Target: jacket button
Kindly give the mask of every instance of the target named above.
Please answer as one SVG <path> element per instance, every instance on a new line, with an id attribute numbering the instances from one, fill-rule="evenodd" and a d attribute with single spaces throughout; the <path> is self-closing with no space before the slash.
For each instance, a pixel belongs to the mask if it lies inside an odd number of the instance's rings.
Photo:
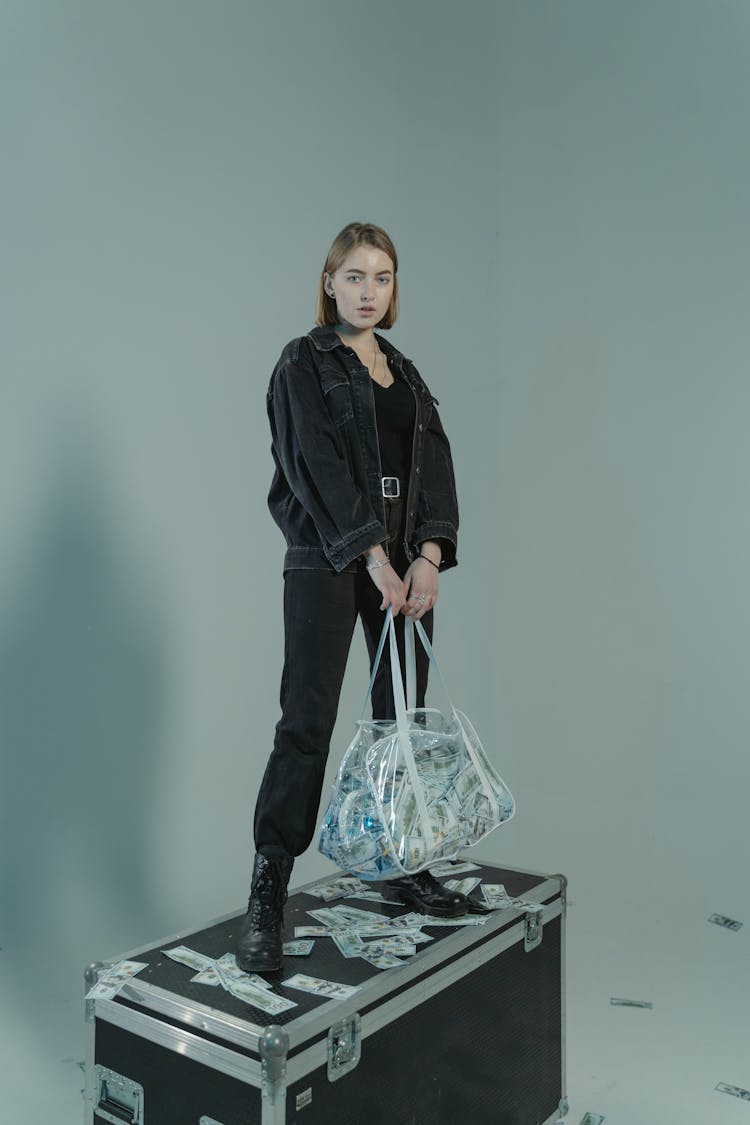
<path id="1" fill-rule="evenodd" d="M 421 433 L 423 430 L 423 425 L 420 423 L 418 427 L 418 429 Z"/>
<path id="2" fill-rule="evenodd" d="M 415 470 L 416 474 L 420 474 L 421 470 L 422 469 L 418 466 Z"/>

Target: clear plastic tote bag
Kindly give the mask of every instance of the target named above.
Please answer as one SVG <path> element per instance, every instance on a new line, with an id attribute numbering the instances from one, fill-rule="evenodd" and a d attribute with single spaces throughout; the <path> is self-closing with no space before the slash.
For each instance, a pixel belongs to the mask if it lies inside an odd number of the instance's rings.
<path id="1" fill-rule="evenodd" d="M 344 755 L 319 832 L 318 849 L 341 868 L 372 881 L 414 874 L 441 860 L 453 859 L 461 849 L 475 845 L 516 812 L 513 796 L 490 762 L 468 717 L 453 707 L 427 635 L 419 622 L 405 621 L 405 655 L 407 690 L 405 699 L 392 612 L 387 612 L 365 702 L 366 710 L 386 640 L 390 643 L 390 661 L 396 720 L 359 720 L 355 736 Z M 446 710 L 413 707 L 416 697 L 415 628 L 448 703 Z"/>

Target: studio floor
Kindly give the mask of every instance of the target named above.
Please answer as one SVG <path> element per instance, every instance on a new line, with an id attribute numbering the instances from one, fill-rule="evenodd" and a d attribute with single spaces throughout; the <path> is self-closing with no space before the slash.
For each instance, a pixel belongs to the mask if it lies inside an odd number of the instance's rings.
<path id="1" fill-rule="evenodd" d="M 735 932 L 707 922 L 713 912 L 731 913 L 732 903 L 716 902 L 710 885 L 699 881 L 691 886 L 683 871 L 684 889 L 676 876 L 659 901 L 640 892 L 636 879 L 624 897 L 621 879 L 571 882 L 567 929 L 567 1058 L 569 1110 L 565 1124 L 579 1125 L 587 1112 L 602 1115 L 608 1125 L 750 1125 L 750 1103 L 716 1090 L 717 1083 L 750 1087 L 750 1057 L 747 1012 L 750 923 Z M 35 988 L 34 968 L 12 948 L 0 952 L 0 970 L 4 995 L 21 996 L 27 980 L 28 1003 L 3 1007 L 0 1051 L 3 1061 L 0 1097 L 3 1121 L 20 1125 L 75 1125 L 82 1120 L 83 1052 L 82 1002 L 78 976 L 67 974 L 65 965 L 45 978 L 56 983 L 42 997 Z M 648 1002 L 651 1009 L 611 1005 L 611 997 Z"/>

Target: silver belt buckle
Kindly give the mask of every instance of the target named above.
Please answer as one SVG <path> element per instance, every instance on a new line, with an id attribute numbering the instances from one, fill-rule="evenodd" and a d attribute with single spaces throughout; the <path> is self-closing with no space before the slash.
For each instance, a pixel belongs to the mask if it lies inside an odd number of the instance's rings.
<path id="1" fill-rule="evenodd" d="M 400 497 L 400 483 L 399 478 L 395 477 L 381 477 L 382 494 L 385 498 L 392 499 L 396 499 Z"/>

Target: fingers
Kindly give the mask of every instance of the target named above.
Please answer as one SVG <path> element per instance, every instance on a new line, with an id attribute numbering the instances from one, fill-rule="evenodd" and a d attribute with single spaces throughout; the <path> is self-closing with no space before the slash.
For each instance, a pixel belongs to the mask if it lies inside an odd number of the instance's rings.
<path id="1" fill-rule="evenodd" d="M 413 593 L 408 598 L 402 611 L 404 615 L 408 616 L 414 620 L 420 620 L 427 612 L 433 608 L 437 600 L 437 595 L 422 593 L 424 594 Z"/>
<path id="2" fill-rule="evenodd" d="M 423 559 L 416 558 L 410 566 L 405 577 L 405 583 L 407 587 L 408 596 L 402 612 L 413 620 L 419 620 L 436 605 L 438 594 L 438 573 L 432 566 Z"/>
<path id="3" fill-rule="evenodd" d="M 385 610 L 390 606 L 394 616 L 401 610 L 406 601 L 407 587 L 391 566 L 379 567 L 370 572 L 370 576 L 382 595 L 381 610 Z"/>

